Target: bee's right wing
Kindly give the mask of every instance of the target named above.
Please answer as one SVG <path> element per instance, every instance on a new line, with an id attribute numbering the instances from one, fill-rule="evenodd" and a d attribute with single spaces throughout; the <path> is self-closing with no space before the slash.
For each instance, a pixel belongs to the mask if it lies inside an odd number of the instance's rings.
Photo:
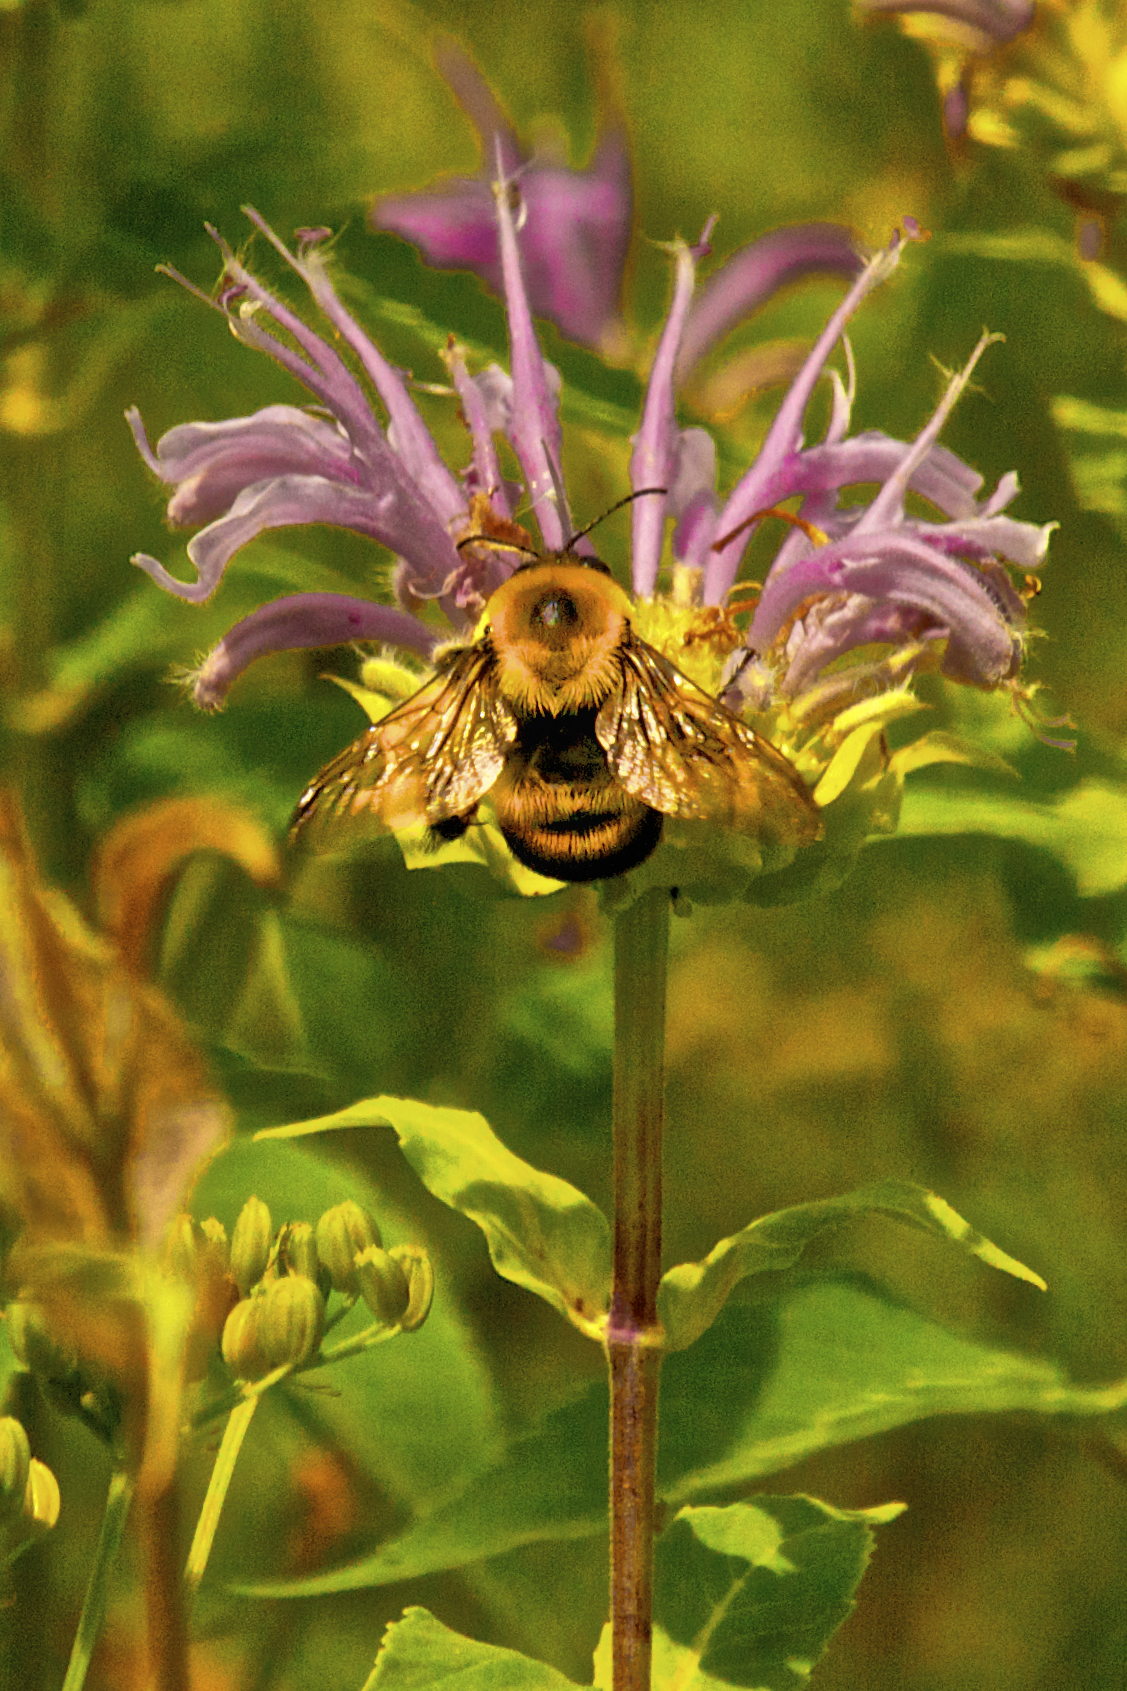
<path id="1" fill-rule="evenodd" d="M 372 727 L 322 770 L 302 795 L 293 820 L 293 834 L 311 824 L 316 832 L 363 817 L 382 831 L 422 823 L 434 825 L 469 813 L 496 782 L 517 732 L 517 721 L 498 693 L 493 680 L 494 660 L 491 647 L 483 640 L 460 651 L 445 668 L 402 705 Z"/>
<path id="2" fill-rule="evenodd" d="M 795 768 L 776 749 L 683 674 L 663 654 L 630 631 L 620 649 L 621 683 L 597 713 L 596 734 L 615 779 L 632 795 L 666 816 L 709 821 L 745 834 L 793 844 L 808 843 L 823 836 L 821 816 Z"/>

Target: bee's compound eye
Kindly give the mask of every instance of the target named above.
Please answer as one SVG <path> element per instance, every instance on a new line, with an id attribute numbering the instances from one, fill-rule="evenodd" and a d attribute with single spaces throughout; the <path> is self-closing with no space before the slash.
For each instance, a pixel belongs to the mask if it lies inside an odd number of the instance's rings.
<path id="1" fill-rule="evenodd" d="M 554 589 L 543 594 L 532 607 L 530 617 L 531 627 L 553 630 L 575 627 L 579 621 L 579 610 L 573 598 L 565 592 Z"/>

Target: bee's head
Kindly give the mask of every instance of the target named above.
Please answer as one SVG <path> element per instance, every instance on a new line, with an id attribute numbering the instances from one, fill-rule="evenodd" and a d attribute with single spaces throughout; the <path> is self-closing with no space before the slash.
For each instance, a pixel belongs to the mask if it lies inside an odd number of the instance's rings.
<path id="1" fill-rule="evenodd" d="M 615 653 L 630 619 L 630 600 L 602 561 L 562 551 L 520 566 L 491 597 L 484 613 L 499 665 L 499 686 L 510 702 L 525 710 L 555 715 L 601 703 L 616 680 Z"/>

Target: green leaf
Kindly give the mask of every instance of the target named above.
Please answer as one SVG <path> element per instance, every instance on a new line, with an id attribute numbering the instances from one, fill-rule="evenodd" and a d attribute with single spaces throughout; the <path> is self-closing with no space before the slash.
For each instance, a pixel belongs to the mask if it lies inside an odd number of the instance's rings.
<path id="1" fill-rule="evenodd" d="M 448 1288 L 420 1331 L 307 1376 L 281 1390 L 316 1445 L 341 1451 L 382 1490 L 421 1509 L 445 1498 L 496 1459 L 499 1432 L 490 1380 Z M 197 1217 L 218 1216 L 230 1233 L 243 1202 L 252 1192 L 265 1202 L 277 1224 L 300 1219 L 315 1224 L 325 1209 L 351 1198 L 376 1217 L 386 1245 L 419 1242 L 408 1221 L 381 1194 L 353 1172 L 337 1168 L 304 1148 L 240 1139 L 214 1161 L 197 1185 L 192 1208 Z M 333 1335 L 342 1338 L 371 1319 L 360 1305 Z"/>
<path id="2" fill-rule="evenodd" d="M 721 1240 L 703 1262 L 679 1265 L 663 1275 L 659 1290 L 658 1310 L 669 1352 L 680 1350 L 694 1343 L 715 1320 L 735 1285 L 746 1276 L 792 1266 L 813 1239 L 853 1217 L 884 1213 L 947 1239 L 994 1267 L 1046 1290 L 1044 1280 L 972 1229 L 945 1201 L 910 1182 L 889 1180 L 841 1197 L 794 1207 L 758 1219 L 736 1235 Z"/>
<path id="3" fill-rule="evenodd" d="M 924 1316 L 891 1303 L 861 1282 L 838 1279 L 782 1288 L 755 1302 L 733 1302 L 696 1345 L 667 1359 L 662 1380 L 659 1494 L 676 1507 L 726 1486 L 745 1484 L 786 1468 L 808 1455 L 941 1413 L 1025 1412 L 1099 1416 L 1127 1405 L 1127 1380 L 1101 1389 L 1075 1385 L 1055 1365 L 959 1338 Z M 606 1531 L 607 1394 L 601 1381 L 581 1398 L 548 1416 L 507 1451 L 503 1460 L 394 1541 L 355 1562 L 314 1578 L 240 1588 L 261 1596 L 313 1595 L 392 1583 L 468 1564 L 533 1542 L 580 1538 Z"/>
<path id="4" fill-rule="evenodd" d="M 484 1232 L 497 1273 L 543 1298 L 589 1336 L 600 1338 L 609 1298 L 611 1268 L 610 1235 L 607 1219 L 582 1193 L 561 1179 L 536 1169 L 506 1149 L 480 1114 L 379 1095 L 331 1115 L 263 1131 L 257 1138 L 287 1138 L 368 1125 L 391 1125 L 407 1160 L 432 1195 L 474 1221 Z"/>
<path id="5" fill-rule="evenodd" d="M 957 232 L 944 235 L 943 244 L 945 252 L 1036 266 L 1057 268 L 1075 273 L 1089 288 L 1094 302 L 1100 310 L 1121 321 L 1127 321 L 1127 285 L 1113 269 L 1104 264 L 1083 259 L 1075 242 L 1047 229 L 1029 227 L 1002 233 L 979 233 Z"/>
<path id="6" fill-rule="evenodd" d="M 457 1497 L 439 1505 L 400 1536 L 368 1555 L 331 1571 L 299 1579 L 238 1585 L 241 1594 L 268 1597 L 312 1596 L 390 1584 L 465 1565 L 533 1543 L 584 1538 L 606 1530 L 608 1401 L 605 1384 L 600 1381 L 578 1400 L 544 1417 L 533 1432 L 513 1443 L 502 1461 L 470 1483 Z"/>
<path id="7" fill-rule="evenodd" d="M 938 764 L 957 764 L 980 768 L 996 774 L 1018 777 L 1018 771 L 1005 759 L 985 746 L 958 735 L 941 730 L 933 730 L 893 753 L 889 761 L 890 767 L 902 776 L 920 769 Z"/>
<path id="8" fill-rule="evenodd" d="M 1051 803 L 1036 803 L 1029 800 L 968 789 L 929 788 L 921 785 L 906 788 L 899 830 L 900 835 L 986 834 L 1017 840 L 1048 851 L 1072 870 L 1081 896 L 1098 896 L 1114 892 L 1127 885 L 1127 792 L 1123 787 L 1088 778 Z"/>
<path id="9" fill-rule="evenodd" d="M 1054 1363 L 975 1343 L 875 1293 L 865 1282 L 837 1277 L 809 1283 L 764 1303 L 733 1304 L 694 1349 L 671 1358 L 663 1373 L 661 1470 L 663 1494 L 670 1503 L 687 1502 L 719 1487 L 744 1483 L 781 1470 L 810 1454 L 939 1414 L 1021 1412 L 1099 1416 L 1127 1405 L 1127 1379 L 1102 1388 L 1076 1385 Z"/>
<path id="10" fill-rule="evenodd" d="M 568 1691 L 574 1683 L 552 1667 L 505 1648 L 483 1644 L 448 1629 L 423 1607 L 409 1607 L 400 1621 L 389 1624 L 372 1673 L 362 1691 L 429 1691 L 446 1684 L 457 1685 L 459 1691 Z"/>
<path id="11" fill-rule="evenodd" d="M 738 1687 L 764 1691 L 795 1691 L 805 1684 L 832 1636 L 854 1607 L 854 1595 L 873 1551 L 873 1526 L 894 1519 L 904 1508 L 899 1503 L 867 1511 L 841 1511 L 810 1497 L 758 1497 L 754 1504 L 739 1503 L 723 1508 L 685 1508 L 658 1541 L 655 1560 L 653 1687 L 687 1691 L 707 1687 Z M 596 1653 L 595 1687 L 611 1687 L 609 1626 Z"/>

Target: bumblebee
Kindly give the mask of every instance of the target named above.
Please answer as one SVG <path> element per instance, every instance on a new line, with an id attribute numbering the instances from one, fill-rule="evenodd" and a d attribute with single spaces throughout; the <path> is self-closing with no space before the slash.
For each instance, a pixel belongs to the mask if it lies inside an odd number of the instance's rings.
<path id="1" fill-rule="evenodd" d="M 789 761 L 633 631 L 630 599 L 600 560 L 563 550 L 525 562 L 490 596 L 474 643 L 442 651 L 435 676 L 324 768 L 300 798 L 294 830 L 366 817 L 382 831 L 425 823 L 436 841 L 461 837 L 487 794 L 508 847 L 522 864 L 543 875 L 574 883 L 617 875 L 642 863 L 658 844 L 665 816 L 706 821 L 772 842 L 807 843 L 822 835 L 819 812 Z"/>

